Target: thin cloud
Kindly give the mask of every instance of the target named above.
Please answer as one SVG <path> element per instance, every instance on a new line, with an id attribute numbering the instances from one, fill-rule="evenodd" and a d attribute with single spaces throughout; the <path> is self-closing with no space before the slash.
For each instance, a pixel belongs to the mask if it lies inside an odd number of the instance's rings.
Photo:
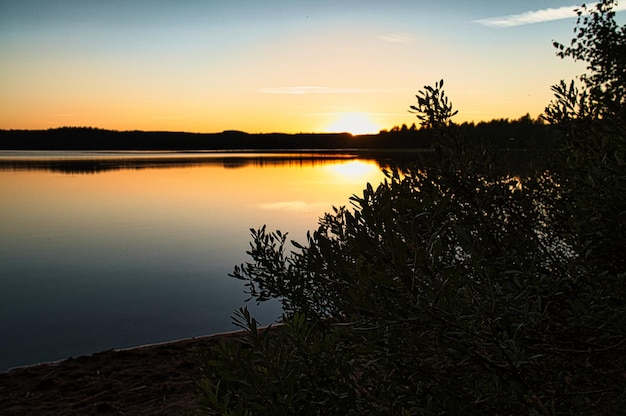
<path id="1" fill-rule="evenodd" d="M 285 201 L 283 202 L 278 202 L 262 204 L 259 205 L 261 209 L 265 210 L 278 211 L 299 211 L 297 212 L 306 211 L 311 211 L 311 205 L 301 201 Z"/>
<path id="2" fill-rule="evenodd" d="M 309 94 L 351 94 L 363 92 L 363 90 L 350 88 L 339 88 L 320 86 L 284 86 L 282 87 L 273 87 L 261 88 L 259 92 L 270 94 L 300 95 Z"/>
<path id="3" fill-rule="evenodd" d="M 159 116 L 154 117 L 159 120 L 176 120 L 186 118 L 186 116 L 180 115 L 163 115 Z"/>
<path id="4" fill-rule="evenodd" d="M 576 16 L 575 10 L 581 6 L 575 5 L 556 8 L 549 8 L 517 14 L 476 20 L 474 22 L 488 27 L 499 28 L 505 28 L 558 20 L 571 18 Z M 626 5 L 619 5 L 614 7 L 614 11 L 626 10 Z M 590 8 L 595 7 L 596 3 L 591 3 L 587 5 Z"/>
<path id="5" fill-rule="evenodd" d="M 409 44 L 414 42 L 415 38 L 409 35 L 403 34 L 386 34 L 388 35 L 383 35 L 379 37 L 384 41 L 392 43 Z"/>
<path id="6" fill-rule="evenodd" d="M 385 89 L 374 89 L 352 88 L 339 88 L 323 86 L 283 86 L 281 87 L 271 87 L 261 88 L 259 92 L 267 94 L 301 95 L 308 94 L 352 94 L 371 93 L 390 92 Z"/>
<path id="7" fill-rule="evenodd" d="M 287 112 L 284 114 L 293 115 L 318 118 L 317 117 L 337 116 L 338 114 L 359 112 L 361 111 L 355 111 L 350 108 L 340 108 L 336 110 L 322 111 L 318 112 L 302 111 L 297 111 Z M 362 112 L 369 117 L 378 117 L 399 116 L 403 116 L 407 114 L 403 112 Z"/>

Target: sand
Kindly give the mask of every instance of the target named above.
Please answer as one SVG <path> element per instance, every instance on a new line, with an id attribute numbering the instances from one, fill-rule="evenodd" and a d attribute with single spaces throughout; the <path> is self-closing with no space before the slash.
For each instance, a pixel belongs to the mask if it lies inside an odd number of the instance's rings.
<path id="1" fill-rule="evenodd" d="M 192 352 L 194 348 L 208 348 L 222 340 L 238 336 L 238 333 L 228 333 L 120 350 L 111 350 L 58 362 L 18 368 L 0 374 L 0 414 L 7 415 L 177 415 L 184 411 L 196 409 L 196 382 L 203 377 L 201 369 Z"/>

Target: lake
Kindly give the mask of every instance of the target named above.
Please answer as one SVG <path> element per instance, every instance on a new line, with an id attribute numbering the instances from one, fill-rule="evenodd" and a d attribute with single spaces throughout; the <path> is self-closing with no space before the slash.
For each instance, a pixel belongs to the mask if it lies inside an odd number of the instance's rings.
<path id="1" fill-rule="evenodd" d="M 8 368 L 87 354 L 113 348 L 122 348 L 234 330 L 230 317 L 246 298 L 242 282 L 228 276 L 234 265 L 246 261 L 251 229 L 267 224 L 267 228 L 289 232 L 289 239 L 304 242 L 307 230 L 315 229 L 319 218 L 333 206 L 348 205 L 351 194 L 360 194 L 366 183 L 378 184 L 384 177 L 377 162 L 348 155 L 202 153 L 30 152 L 0 151 L 0 307 L 0 372 Z M 271 323 L 281 314 L 277 302 L 259 306 L 248 304 L 262 323 Z"/>

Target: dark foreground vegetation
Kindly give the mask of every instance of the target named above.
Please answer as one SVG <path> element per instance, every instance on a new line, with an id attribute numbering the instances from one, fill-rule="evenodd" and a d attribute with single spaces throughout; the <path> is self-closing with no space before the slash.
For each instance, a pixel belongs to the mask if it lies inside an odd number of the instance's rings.
<path id="1" fill-rule="evenodd" d="M 362 194 L 353 196 L 353 208 L 340 207 L 325 215 L 305 243 L 290 242 L 286 234 L 261 228 L 253 230 L 249 253 L 251 260 L 234 269 L 233 276 L 245 280 L 252 301 L 280 298 L 285 309 L 282 325 L 270 334 L 258 330 L 256 321 L 244 307 L 235 314 L 235 322 L 248 332 L 241 340 L 219 345 L 205 353 L 202 361 L 206 376 L 199 399 L 203 414 L 236 415 L 473 415 L 624 415 L 626 398 L 626 100 L 626 28 L 615 25 L 612 0 L 604 0 L 591 8 L 582 7 L 571 45 L 555 44 L 560 55 L 588 62 L 588 72 L 576 83 L 555 85 L 555 100 L 546 107 L 545 119 L 563 132 L 562 140 L 545 150 L 541 164 L 529 163 L 527 173 L 511 176 L 492 147 L 466 140 L 464 128 L 450 121 L 455 113 L 439 82 L 419 92 L 414 109 L 424 129 L 436 138 L 433 161 L 425 168 L 389 169 L 386 181 L 378 186 L 367 185 Z"/>

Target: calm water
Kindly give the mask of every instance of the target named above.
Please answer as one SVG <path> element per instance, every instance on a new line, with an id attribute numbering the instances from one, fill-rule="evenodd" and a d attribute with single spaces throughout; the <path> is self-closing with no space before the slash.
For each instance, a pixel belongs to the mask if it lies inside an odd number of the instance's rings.
<path id="1" fill-rule="evenodd" d="M 268 228 L 290 232 L 289 238 L 304 242 L 306 231 L 315 228 L 319 217 L 334 206 L 347 205 L 350 194 L 360 193 L 366 182 L 378 183 L 384 178 L 376 162 L 349 158 L 331 159 L 285 155 L 98 153 L 40 153 L 0 152 L 0 361 L 0 372 L 12 367 L 119 348 L 233 330 L 230 314 L 246 300 L 242 283 L 227 276 L 236 264 L 246 260 L 250 228 L 267 224 Z M 268 324 L 281 314 L 277 303 L 255 308 L 255 317 Z"/>

